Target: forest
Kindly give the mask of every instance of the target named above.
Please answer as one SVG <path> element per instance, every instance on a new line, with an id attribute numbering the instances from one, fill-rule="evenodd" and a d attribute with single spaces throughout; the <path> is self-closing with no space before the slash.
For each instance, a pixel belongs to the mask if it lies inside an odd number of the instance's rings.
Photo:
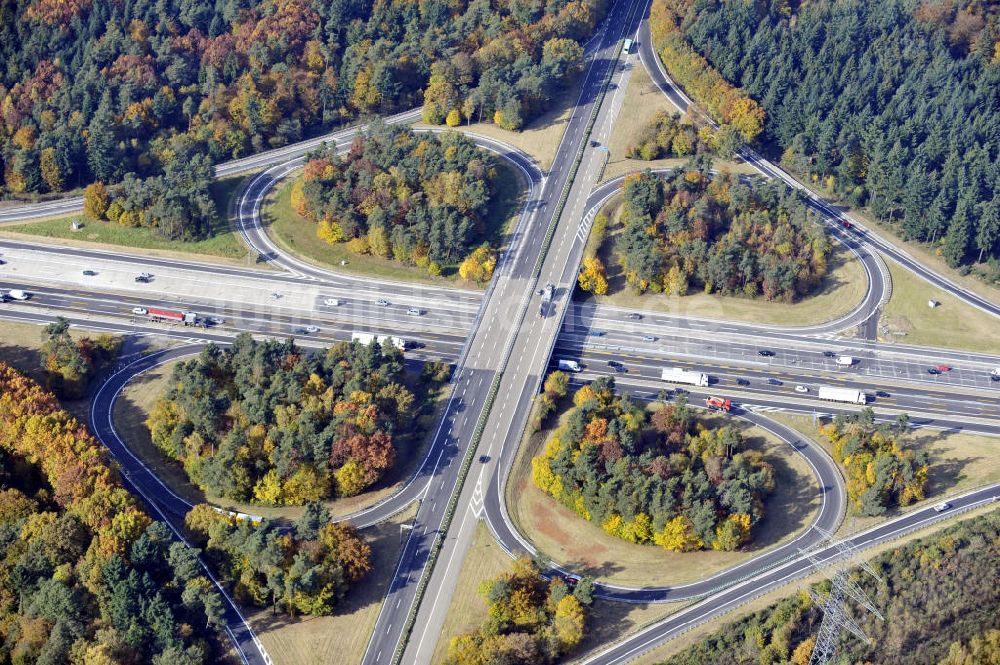
<path id="1" fill-rule="evenodd" d="M 862 610 L 853 609 L 851 613 L 871 640 L 868 644 L 850 636 L 840 641 L 839 662 L 894 665 L 992 665 L 1000 661 L 1000 633 L 995 622 L 1000 604 L 1000 591 L 995 584 L 983 584 L 982 580 L 996 580 L 1000 574 L 1000 513 L 994 510 L 990 514 L 967 520 L 923 538 L 893 547 L 870 561 L 884 583 L 884 587 L 865 573 L 851 572 L 851 577 L 873 601 L 886 618 L 885 622 Z M 667 665 L 808 665 L 822 614 L 804 591 L 730 624 L 660 664 Z M 813 586 L 822 597 L 829 593 L 830 583 L 825 581 Z"/>
<path id="2" fill-rule="evenodd" d="M 532 558 L 524 556 L 512 562 L 510 571 L 496 578 L 484 580 L 477 589 L 488 609 L 488 619 L 475 631 L 451 638 L 445 665 L 479 665 L 485 663 L 515 663 L 519 665 L 547 665 L 563 661 L 582 641 L 586 628 L 588 610 L 593 600 L 593 583 L 587 577 L 572 584 L 557 576 L 549 580 L 542 576 Z"/>
<path id="3" fill-rule="evenodd" d="M 614 254 L 622 268 L 627 284 L 638 291 L 684 296 L 694 287 L 707 293 L 746 297 L 762 297 L 768 301 L 792 302 L 812 292 L 826 276 L 830 242 L 801 195 L 781 183 L 758 180 L 748 185 L 732 174 L 709 175 L 709 160 L 697 157 L 688 167 L 679 169 L 662 178 L 649 172 L 625 177 L 620 232 L 614 242 Z"/>
<path id="4" fill-rule="evenodd" d="M 186 516 L 185 525 L 194 542 L 204 549 L 206 557 L 233 587 L 233 594 L 238 601 L 271 608 L 273 615 L 280 611 L 292 616 L 298 613 L 317 616 L 332 614 L 351 587 L 371 571 L 371 548 L 351 525 L 333 522 L 325 508 L 320 503 L 309 503 L 289 533 L 268 520 L 257 523 L 223 514 L 208 504 L 198 504 Z"/>
<path id="5" fill-rule="evenodd" d="M 640 130 L 626 149 L 626 158 L 648 161 L 671 157 L 682 157 L 709 152 L 717 152 L 726 158 L 731 158 L 739 147 L 728 140 L 725 132 L 714 130 L 706 124 L 698 125 L 691 116 L 661 111 L 656 112 Z"/>
<path id="6" fill-rule="evenodd" d="M 395 464 L 399 446 L 418 446 L 421 430 L 413 425 L 423 405 L 407 386 L 402 353 L 390 344 L 338 343 L 321 354 L 306 354 L 290 340 L 257 342 L 246 332 L 224 349 L 210 344 L 195 358 L 175 366 L 167 389 L 151 410 L 147 422 L 154 444 L 172 459 L 181 462 L 190 480 L 207 492 L 230 499 L 269 505 L 298 505 L 329 498 L 356 495 L 373 485 Z M 441 378 L 427 374 L 410 382 L 420 387 L 424 399 Z"/>
<path id="7" fill-rule="evenodd" d="M 378 0 L 315 2 L 308 0 L 132 0 L 10 0 L 0 5 L 0 162 L 6 194 L 64 191 L 93 182 L 118 183 L 128 172 L 143 177 L 162 174 L 193 150 L 213 163 L 292 143 L 354 119 L 422 106 L 427 122 L 452 124 L 482 120 L 515 130 L 548 108 L 583 60 L 582 45 L 604 15 L 604 0 L 473 0 L 469 2 Z"/>
<path id="8" fill-rule="evenodd" d="M 964 3 L 953 0 L 820 1 L 799 4 L 778 0 L 744 2 L 655 0 L 650 23 L 665 65 L 700 103 L 712 108 L 710 83 L 720 78 L 739 86 L 762 106 L 767 115 L 761 140 L 795 174 L 852 206 L 863 206 L 906 238 L 927 243 L 954 268 L 989 260 L 994 279 L 1000 278 L 1000 70 L 1000 12 L 995 3 Z M 690 57 L 674 57 L 686 49 L 697 53 Z"/>
<path id="9" fill-rule="evenodd" d="M 295 212 L 316 224 L 317 236 L 331 244 L 344 241 L 353 252 L 382 257 L 425 268 L 432 274 L 439 274 L 442 265 L 455 264 L 471 256 L 473 246 L 486 240 L 485 218 L 492 198 L 496 165 L 492 155 L 477 148 L 473 141 L 458 132 L 416 133 L 407 127 L 377 122 L 355 140 L 346 155 L 338 156 L 335 144 L 308 154 L 302 177 L 293 184 L 290 199 Z M 488 281 L 489 275 L 476 273 L 481 281 Z"/>
<path id="10" fill-rule="evenodd" d="M 0 663 L 109 665 L 144 662 L 156 665 L 195 665 L 218 662 L 223 654 L 215 629 L 223 624 L 224 602 L 198 564 L 197 551 L 174 539 L 166 524 L 152 521 L 120 482 L 109 453 L 79 422 L 60 408 L 54 396 L 12 368 L 0 362 L 0 626 Z"/>
<path id="11" fill-rule="evenodd" d="M 828 424 L 821 428 L 821 432 L 833 445 L 833 458 L 843 465 L 847 481 L 848 494 L 853 509 L 862 515 L 870 516 L 883 515 L 888 508 L 903 507 L 924 499 L 929 469 L 929 460 L 926 452 L 908 447 L 909 421 L 905 413 L 899 416 L 894 424 L 875 424 L 873 409 L 867 408 L 858 414 L 839 414 Z"/>
<path id="12" fill-rule="evenodd" d="M 584 519 L 600 525 L 605 532 L 633 543 L 653 543 L 671 551 L 691 551 L 707 548 L 732 552 L 752 538 L 752 530 L 764 517 L 763 500 L 774 490 L 774 471 L 758 451 L 748 448 L 739 430 L 727 425 L 719 426 L 698 420 L 680 393 L 671 404 L 663 404 L 648 417 L 645 409 L 625 395 L 617 395 L 613 377 L 603 377 L 576 390 L 566 420 L 549 438 L 542 453 L 532 459 L 532 475 L 535 485 Z"/>

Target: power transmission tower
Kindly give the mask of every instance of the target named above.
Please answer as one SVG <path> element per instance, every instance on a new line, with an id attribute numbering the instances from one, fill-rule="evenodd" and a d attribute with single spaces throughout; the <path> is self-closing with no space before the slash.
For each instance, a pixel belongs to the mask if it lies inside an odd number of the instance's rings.
<path id="1" fill-rule="evenodd" d="M 810 588 L 809 593 L 813 601 L 823 610 L 823 617 L 810 659 L 810 665 L 826 665 L 831 662 L 836 651 L 841 633 L 847 631 L 862 641 L 869 644 L 870 640 L 856 621 L 852 617 L 845 603 L 848 597 L 852 599 L 879 619 L 884 621 L 884 617 L 865 592 L 849 575 L 849 566 L 856 553 L 855 548 L 843 542 L 835 542 L 831 533 L 818 529 L 824 536 L 824 540 L 838 551 L 824 561 L 818 560 L 814 555 L 805 553 L 816 569 L 833 568 L 830 593 L 825 599 Z M 883 588 L 884 582 L 871 565 L 866 561 L 862 561 L 859 566 L 872 577 Z"/>

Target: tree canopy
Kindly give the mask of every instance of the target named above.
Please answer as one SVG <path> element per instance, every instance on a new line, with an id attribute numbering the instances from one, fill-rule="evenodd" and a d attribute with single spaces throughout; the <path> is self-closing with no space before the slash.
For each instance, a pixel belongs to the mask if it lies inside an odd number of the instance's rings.
<path id="1" fill-rule="evenodd" d="M 712 427 L 698 422 L 680 394 L 672 404 L 662 406 L 648 420 L 645 410 L 625 396 L 616 395 L 613 377 L 603 377 L 578 389 L 573 398 L 574 405 L 563 424 L 549 439 L 543 452 L 531 461 L 534 484 L 586 520 L 599 524 L 609 534 L 636 543 L 654 543 L 669 550 L 688 551 L 709 547 L 730 552 L 751 538 L 751 529 L 764 518 L 763 499 L 774 489 L 774 471 L 758 451 L 747 449 L 740 431 L 730 426 Z"/>
<path id="2" fill-rule="evenodd" d="M 411 425 L 417 406 L 413 393 L 404 386 L 403 354 L 390 343 L 365 345 L 356 342 L 336 344 L 321 355 L 307 355 L 290 340 L 258 342 L 244 332 L 227 349 L 209 345 L 194 359 L 175 366 L 169 387 L 153 408 L 147 421 L 154 443 L 171 458 L 181 461 L 190 479 L 208 492 L 228 498 L 271 505 L 298 505 L 330 497 L 356 495 L 375 483 L 393 466 L 397 452 L 394 444 L 416 429 Z"/>
<path id="3" fill-rule="evenodd" d="M 223 602 L 197 562 L 198 553 L 175 539 L 165 524 L 152 521 L 120 483 L 108 451 L 69 414 L 60 409 L 54 397 L 7 365 L 0 364 L 0 625 L 5 626 L 0 641 L 0 661 L 16 663 L 170 663 L 188 665 L 216 662 L 222 654 L 213 630 L 223 622 Z"/>
<path id="4" fill-rule="evenodd" d="M 514 129 L 550 107 L 558 90 L 582 63 L 582 44 L 604 15 L 604 0 L 383 1 L 227 0 L 206 3 L 189 0 L 9 0 L 0 9 L 0 163 L 6 191 L 18 194 L 64 190 L 97 181 L 116 184 L 129 172 L 142 177 L 164 174 L 172 163 L 184 167 L 192 151 L 216 162 L 288 144 L 361 116 L 423 106 L 427 121 L 454 125 L 475 118 Z"/>
<path id="5" fill-rule="evenodd" d="M 758 180 L 749 185 L 730 174 L 709 175 L 706 163 L 699 159 L 661 179 L 649 172 L 626 177 L 621 221 L 622 231 L 615 242 L 615 252 L 629 285 L 641 292 L 648 290 L 683 296 L 694 285 L 705 292 L 750 297 L 762 296 L 768 300 L 791 302 L 810 293 L 825 277 L 830 246 L 824 231 L 800 194 L 778 182 Z"/>
<path id="6" fill-rule="evenodd" d="M 328 146 L 308 155 L 302 179 L 292 184 L 291 204 L 298 213 L 317 224 L 317 236 L 331 244 L 345 241 L 349 249 L 424 267 L 454 264 L 466 258 L 476 265 L 466 278 L 487 281 L 493 269 L 483 270 L 487 257 L 479 257 L 470 250 L 484 240 L 486 216 L 494 193 L 493 184 L 496 173 L 495 159 L 458 132 L 416 133 L 407 127 L 377 122 L 356 139 L 345 156 L 338 156 L 335 146 Z"/>
<path id="7" fill-rule="evenodd" d="M 585 634 L 588 610 L 592 602 L 593 582 L 584 578 L 572 587 L 558 576 L 546 581 L 531 558 L 524 556 L 514 562 L 510 571 L 496 578 L 484 580 L 478 590 L 488 609 L 488 619 L 478 629 L 451 639 L 445 665 L 476 665 L 482 663 L 517 663 L 521 665 L 547 665 L 560 662 L 580 644 Z"/>
<path id="8" fill-rule="evenodd" d="M 1000 12 L 994 3 L 960 3 L 952 0 L 822 1 L 799 4 L 778 0 L 746 2 L 655 0 L 653 14 L 660 18 L 662 44 L 682 42 L 705 57 L 693 77 L 704 81 L 711 71 L 739 86 L 767 111 L 762 140 L 781 154 L 782 163 L 803 178 L 857 206 L 867 206 L 875 217 L 892 225 L 906 238 L 930 243 L 952 267 L 991 259 L 1000 278 L 1000 103 Z M 710 105 L 708 92 L 696 85 L 688 89 L 695 98 Z M 674 73 L 681 62 L 664 54 L 664 64 Z"/>

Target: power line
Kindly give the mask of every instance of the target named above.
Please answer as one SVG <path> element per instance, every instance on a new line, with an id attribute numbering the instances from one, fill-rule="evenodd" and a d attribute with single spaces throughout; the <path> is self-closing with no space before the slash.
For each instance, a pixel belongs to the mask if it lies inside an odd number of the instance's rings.
<path id="1" fill-rule="evenodd" d="M 809 594 L 812 599 L 823 612 L 823 617 L 809 661 L 810 665 L 826 665 L 831 662 L 836 652 L 842 633 L 846 631 L 866 643 L 870 643 L 870 639 L 852 616 L 846 603 L 848 597 L 883 622 L 884 617 L 866 593 L 850 576 L 849 567 L 858 550 L 843 541 L 835 541 L 832 534 L 819 528 L 824 537 L 823 542 L 837 551 L 821 562 L 814 554 L 805 553 L 816 570 L 831 568 L 834 572 L 830 579 L 831 587 L 829 595 L 824 598 L 810 587 Z M 874 579 L 880 588 L 884 588 L 884 581 L 867 561 L 862 561 L 859 567 Z"/>

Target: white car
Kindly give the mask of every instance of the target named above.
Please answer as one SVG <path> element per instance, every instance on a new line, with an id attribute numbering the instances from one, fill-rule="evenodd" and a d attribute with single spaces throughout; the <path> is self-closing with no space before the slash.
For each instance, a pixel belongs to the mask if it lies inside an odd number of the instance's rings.
<path id="1" fill-rule="evenodd" d="M 410 307 L 407 311 L 408 316 L 409 315 L 416 316 L 420 316 L 424 313 L 421 309 L 414 307 Z"/>
<path id="2" fill-rule="evenodd" d="M 307 333 L 312 334 L 319 332 L 319 328 L 316 326 L 310 325 L 311 326 L 306 326 L 302 329 Z"/>
<path id="3" fill-rule="evenodd" d="M 141 307 L 134 307 L 132 310 L 132 314 L 136 315 L 143 316 L 148 314 L 148 309 Z"/>
<path id="4" fill-rule="evenodd" d="M 951 508 L 951 504 L 947 502 L 943 502 L 934 506 L 934 510 L 938 513 L 943 512 Z"/>
<path id="5" fill-rule="evenodd" d="M 802 385 L 796 385 L 794 389 L 796 393 L 808 393 L 809 391 L 807 387 Z"/>
<path id="6" fill-rule="evenodd" d="M 28 300 L 31 295 L 29 292 L 19 289 L 12 289 L 8 291 L 7 296 L 15 300 L 24 301 Z"/>
<path id="7" fill-rule="evenodd" d="M 337 298 L 327 298 L 323 300 L 323 305 L 335 307 L 341 305 L 341 300 Z"/>
<path id="8" fill-rule="evenodd" d="M 388 307 L 390 303 L 387 300 L 383 299 L 379 299 L 375 301 L 375 304 L 384 307 Z"/>

